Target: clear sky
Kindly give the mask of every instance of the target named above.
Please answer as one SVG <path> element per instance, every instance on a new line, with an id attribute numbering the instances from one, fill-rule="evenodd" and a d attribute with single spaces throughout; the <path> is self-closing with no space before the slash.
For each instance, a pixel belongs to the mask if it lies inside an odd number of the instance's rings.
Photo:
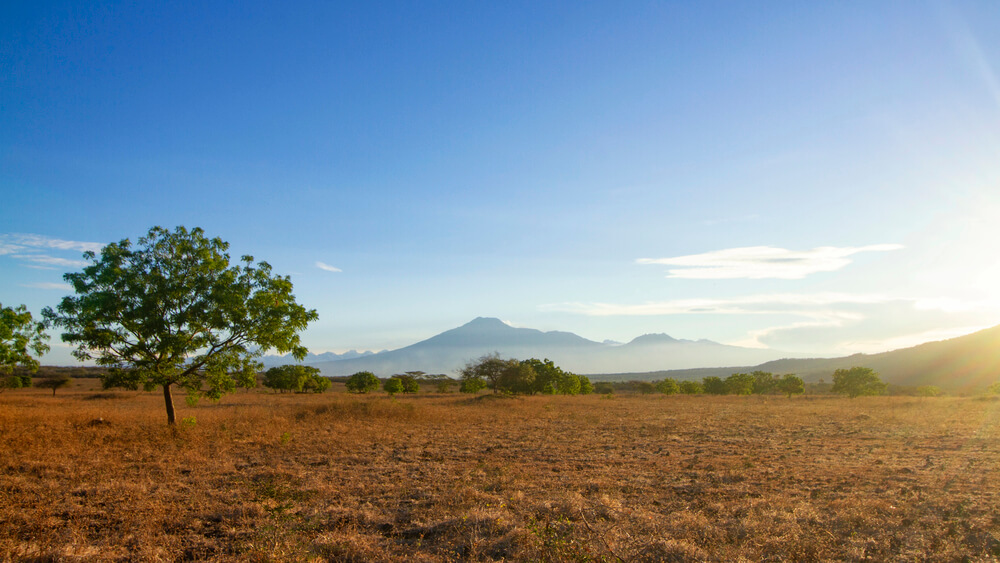
<path id="1" fill-rule="evenodd" d="M 4 2 L 0 10 L 0 303 L 26 304 L 35 315 L 67 294 L 61 275 L 81 268 L 80 252 L 114 240 L 136 239 L 154 225 L 199 227 L 230 242 L 232 255 L 250 254 L 292 277 L 298 300 L 321 315 L 302 337 L 314 352 L 398 348 L 481 316 L 497 316 L 517 326 L 570 331 L 595 340 L 626 341 L 650 331 L 802 353 L 833 354 L 880 351 L 1000 325 L 1000 2 L 310 2 L 99 3 Z M 48 363 L 73 362 L 55 334 Z"/>

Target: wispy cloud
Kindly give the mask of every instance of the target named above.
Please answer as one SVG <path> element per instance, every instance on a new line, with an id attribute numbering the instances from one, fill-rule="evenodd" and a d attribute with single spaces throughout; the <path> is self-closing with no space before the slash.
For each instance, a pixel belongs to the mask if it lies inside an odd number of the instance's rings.
<path id="1" fill-rule="evenodd" d="M 989 311 L 991 319 L 1000 316 L 1000 301 L 965 301 L 952 298 L 932 298 L 901 295 L 829 293 L 805 294 L 764 294 L 715 299 L 690 299 L 632 304 L 588 303 L 562 303 L 541 306 L 542 311 L 571 313 L 592 316 L 723 315 L 753 317 L 758 320 L 743 319 L 737 322 L 742 326 L 751 325 L 741 336 L 724 340 L 728 344 L 750 347 L 833 355 L 883 351 L 934 339 L 965 334 L 983 326 L 982 314 Z M 758 323 L 768 323 L 763 326 L 752 327 Z"/>
<path id="2" fill-rule="evenodd" d="M 104 243 L 66 240 L 35 234 L 12 233 L 14 234 L 0 234 L 0 254 L 9 254 L 31 248 L 46 248 L 64 250 L 73 250 L 81 252 L 91 251 L 98 252 L 103 248 Z"/>
<path id="3" fill-rule="evenodd" d="M 36 282 L 38 283 L 22 284 L 22 287 L 34 288 L 39 289 L 72 291 L 73 287 L 69 284 L 65 283 L 41 282 Z"/>
<path id="4" fill-rule="evenodd" d="M 895 299 L 884 295 L 869 294 L 817 293 L 815 294 L 763 294 L 724 299 L 690 299 L 649 302 L 638 304 L 625 304 L 573 302 L 541 305 L 539 309 L 549 312 L 560 312 L 580 314 L 588 316 L 646 316 L 700 314 L 768 314 L 796 312 L 805 316 L 814 316 L 804 311 L 818 311 L 822 308 L 840 304 L 873 304 L 882 303 Z"/>
<path id="5" fill-rule="evenodd" d="M 700 254 L 658 259 L 643 258 L 636 261 L 640 264 L 654 264 L 681 267 L 677 269 L 670 269 L 667 277 L 690 279 L 763 279 L 767 278 L 788 279 L 801 279 L 810 274 L 838 270 L 851 263 L 850 256 L 863 252 L 881 252 L 902 249 L 902 244 L 879 244 L 860 247 L 819 247 L 804 251 L 796 251 L 766 246 L 746 247 L 726 249 Z"/>
<path id="6" fill-rule="evenodd" d="M 24 247 L 19 245 L 9 243 L 0 238 L 0 255 L 5 255 L 14 253 L 22 251 Z"/>
<path id="7" fill-rule="evenodd" d="M 65 240 L 42 235 L 14 233 L 15 234 L 0 234 L 0 256 L 7 256 L 22 262 L 22 266 L 36 269 L 53 270 L 61 268 L 74 268 L 81 267 L 87 264 L 84 260 L 54 256 L 44 253 L 56 251 L 72 252 L 77 256 L 82 252 L 90 251 L 97 252 L 103 248 L 104 243 Z"/>
<path id="8" fill-rule="evenodd" d="M 74 250 L 83 252 L 90 251 L 97 253 L 105 246 L 104 243 L 64 240 L 35 234 L 15 234 L 11 236 L 16 242 L 25 246 L 40 248 L 50 248 L 64 250 Z"/>
<path id="9" fill-rule="evenodd" d="M 12 254 L 11 257 L 36 264 L 45 266 L 84 267 L 88 262 L 81 260 L 74 260 L 40 254 Z"/>
<path id="10" fill-rule="evenodd" d="M 315 262 L 316 267 L 325 271 L 334 272 L 341 272 L 343 271 L 339 268 L 332 266 L 320 261 Z"/>

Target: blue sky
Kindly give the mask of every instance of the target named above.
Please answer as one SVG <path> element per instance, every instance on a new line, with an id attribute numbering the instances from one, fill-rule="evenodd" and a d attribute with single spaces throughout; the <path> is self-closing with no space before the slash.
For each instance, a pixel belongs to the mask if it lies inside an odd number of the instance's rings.
<path id="1" fill-rule="evenodd" d="M 804 353 L 832 354 L 879 351 L 1000 324 L 1000 267 L 995 254 L 1000 227 L 1000 3 L 978 2 L 731 3 L 584 2 L 214 3 L 179 5 L 7 2 L 0 10 L 0 300 L 39 312 L 66 294 L 61 275 L 80 268 L 80 251 L 123 238 L 136 239 L 154 225 L 196 227 L 230 242 L 233 256 L 249 253 L 292 277 L 299 301 L 321 314 L 302 338 L 313 351 L 398 348 L 481 316 L 497 316 L 515 325 L 624 341 L 650 331 Z M 46 362 L 71 362 L 66 349 L 55 345 Z"/>

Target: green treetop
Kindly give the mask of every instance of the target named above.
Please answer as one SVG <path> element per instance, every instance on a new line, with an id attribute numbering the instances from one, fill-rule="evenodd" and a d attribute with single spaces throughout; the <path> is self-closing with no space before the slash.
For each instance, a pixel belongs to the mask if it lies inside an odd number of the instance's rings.
<path id="1" fill-rule="evenodd" d="M 50 307 L 42 313 L 48 322 L 64 329 L 62 340 L 77 346 L 74 356 L 111 368 L 103 383 L 105 387 L 163 389 L 168 423 L 175 424 L 171 387 L 176 385 L 190 393 L 216 399 L 240 386 L 252 389 L 256 384 L 256 373 L 261 367 L 256 358 L 271 349 L 303 359 L 308 350 L 300 344 L 298 333 L 319 316 L 315 312 L 296 303 L 290 278 L 272 275 L 270 265 L 244 255 L 239 265 L 230 265 L 227 243 L 218 238 L 207 238 L 201 228 L 169 230 L 155 226 L 134 245 L 127 239 L 105 246 L 98 255 L 90 251 L 83 255 L 90 264 L 81 272 L 64 275 L 77 295 L 65 297 L 54 312 Z"/>

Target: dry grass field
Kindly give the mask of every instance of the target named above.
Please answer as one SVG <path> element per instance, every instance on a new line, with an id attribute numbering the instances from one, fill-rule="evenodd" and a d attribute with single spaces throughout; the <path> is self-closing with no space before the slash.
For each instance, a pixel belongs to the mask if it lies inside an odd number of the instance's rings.
<path id="1" fill-rule="evenodd" d="M 664 396 L 476 398 L 455 394 L 389 398 L 382 394 L 358 397 L 339 391 L 322 395 L 277 395 L 249 391 L 190 408 L 178 400 L 178 418 L 195 417 L 168 429 L 160 393 L 104 392 L 76 385 L 53 396 L 46 389 L 0 393 L 0 559 L 24 561 L 206 560 L 211 561 L 437 561 L 958 560 L 992 560 L 1000 554 L 1000 402 L 970 398 L 823 398 Z"/>

